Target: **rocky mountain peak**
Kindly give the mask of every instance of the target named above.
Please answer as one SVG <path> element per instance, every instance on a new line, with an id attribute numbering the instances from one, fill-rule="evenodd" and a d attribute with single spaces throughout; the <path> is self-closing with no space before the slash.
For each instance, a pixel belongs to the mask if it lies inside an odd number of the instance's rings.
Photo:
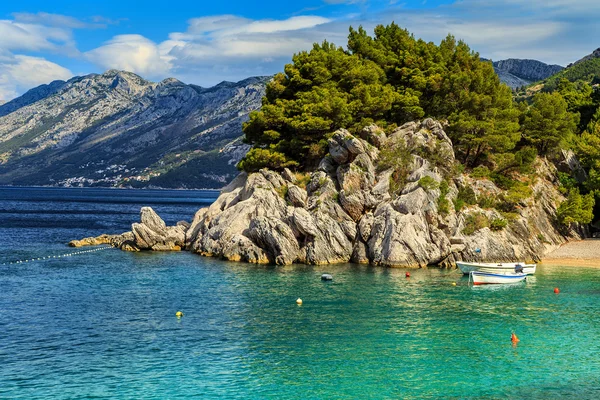
<path id="1" fill-rule="evenodd" d="M 526 59 L 507 59 L 493 62 L 494 67 L 502 80 L 502 75 L 510 74 L 522 81 L 515 86 L 520 86 L 545 79 L 559 72 L 564 69 L 562 66 L 556 65 L 549 65 L 536 60 Z"/>
<path id="2" fill-rule="evenodd" d="M 195 166 L 196 181 L 192 187 L 222 187 L 236 172 L 235 165 L 239 159 L 240 145 L 233 145 L 242 134 L 241 125 L 248 117 L 248 113 L 259 108 L 268 78 L 259 78 L 203 90 L 170 77 L 157 84 L 128 71 L 110 70 L 102 74 L 92 74 L 43 85 L 0 107 L 0 182 L 13 185 L 112 186 L 124 185 L 143 186 L 162 175 L 180 168 Z M 171 176 L 160 185 L 180 187 L 191 184 Z M 210 158 L 211 162 L 201 163 L 204 157 Z M 232 151 L 218 152 L 226 148 Z"/>
<path id="3" fill-rule="evenodd" d="M 175 78 L 167 78 L 163 80 L 158 84 L 165 86 L 185 86 L 185 84 L 179 80 Z"/>

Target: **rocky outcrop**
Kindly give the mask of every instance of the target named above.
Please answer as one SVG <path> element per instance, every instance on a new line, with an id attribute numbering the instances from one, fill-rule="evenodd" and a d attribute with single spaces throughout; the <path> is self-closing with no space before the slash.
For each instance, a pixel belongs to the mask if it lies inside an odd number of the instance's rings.
<path id="1" fill-rule="evenodd" d="M 112 235 L 104 234 L 97 237 L 92 237 L 84 238 L 80 240 L 73 240 L 67 244 L 71 247 L 98 246 L 105 244 L 114 246 L 119 247 L 125 240 L 129 240 L 133 241 L 134 238 L 131 232 L 127 232 L 120 235 Z"/>
<path id="2" fill-rule="evenodd" d="M 126 251 L 131 251 L 135 252 L 144 250 L 163 251 L 179 251 L 185 248 L 186 244 L 186 233 L 190 232 L 190 224 L 185 221 L 178 222 L 175 226 L 167 226 L 151 207 L 142 207 L 140 214 L 140 223 L 132 223 L 132 230 L 119 235 L 104 235 L 71 241 L 68 245 L 73 247 L 92 246 L 103 244 L 108 244 Z"/>
<path id="3" fill-rule="evenodd" d="M 180 251 L 185 245 L 185 235 L 190 226 L 187 222 L 182 221 L 175 226 L 167 227 L 164 221 L 156 214 L 152 208 L 148 207 L 141 208 L 141 222 L 132 224 L 133 241 L 136 247 L 142 250 L 169 251 Z"/>
<path id="4" fill-rule="evenodd" d="M 428 119 L 406 124 L 387 134 L 376 126 L 369 126 L 356 136 L 343 129 L 336 131 L 329 140 L 329 151 L 304 188 L 300 182 L 307 182 L 286 169 L 280 173 L 265 169 L 249 175 L 243 172 L 227 186 L 213 204 L 198 211 L 190 224 L 181 223 L 169 228 L 151 208 L 142 208 L 141 222 L 132 225 L 132 232 L 113 238 L 101 238 L 125 250 L 178 250 L 184 248 L 204 256 L 218 257 L 226 260 L 284 265 L 293 263 L 324 264 L 351 262 L 385 266 L 403 266 L 452 265 L 457 260 L 506 261 L 513 260 L 538 260 L 546 251 L 554 249 L 569 237 L 580 237 L 579 232 L 558 232 L 553 221 L 557 206 L 564 199 L 553 183 L 556 173 L 554 166 L 545 160 L 538 160 L 536 181 L 532 184 L 533 196 L 519 203 L 516 212 L 509 215 L 473 204 L 456 211 L 453 205 L 459 193 L 470 189 L 477 200 L 501 196 L 503 192 L 490 180 L 473 178 L 467 175 L 452 176 L 450 170 L 455 161 L 452 143 L 439 122 Z M 406 163 L 399 170 L 383 162 L 395 149 L 402 149 Z"/>

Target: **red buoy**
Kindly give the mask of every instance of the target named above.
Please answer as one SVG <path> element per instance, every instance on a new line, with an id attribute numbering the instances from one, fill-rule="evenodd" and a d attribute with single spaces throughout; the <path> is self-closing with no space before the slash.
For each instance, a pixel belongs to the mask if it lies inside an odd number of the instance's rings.
<path id="1" fill-rule="evenodd" d="M 557 294 L 561 293 L 560 292 L 559 288 L 557 287 L 554 288 L 554 293 Z"/>
<path id="2" fill-rule="evenodd" d="M 511 333 L 511 342 L 514 344 L 518 343 L 520 341 L 516 335 L 515 333 Z"/>
<path id="3" fill-rule="evenodd" d="M 406 278 L 410 278 L 410 272 L 406 272 L 405 275 Z"/>

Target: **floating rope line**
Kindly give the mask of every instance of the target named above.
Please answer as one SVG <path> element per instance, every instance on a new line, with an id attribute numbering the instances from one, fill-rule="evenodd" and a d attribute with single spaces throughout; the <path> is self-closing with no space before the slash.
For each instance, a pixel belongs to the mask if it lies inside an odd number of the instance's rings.
<path id="1" fill-rule="evenodd" d="M 2 263 L 1 266 L 34 262 L 47 260 L 54 259 L 64 258 L 82 254 L 91 253 L 103 250 L 112 249 L 112 246 L 107 246 L 105 247 L 100 247 L 92 249 L 67 253 L 59 255 L 46 256 L 42 257 L 28 259 Z"/>

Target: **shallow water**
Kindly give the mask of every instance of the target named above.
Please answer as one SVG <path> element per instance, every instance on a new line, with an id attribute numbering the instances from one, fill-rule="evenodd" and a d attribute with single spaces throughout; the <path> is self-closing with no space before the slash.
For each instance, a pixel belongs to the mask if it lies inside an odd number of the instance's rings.
<path id="1" fill-rule="evenodd" d="M 0 398 L 218 398 L 540 398 L 600 398 L 600 316 L 600 270 L 542 266 L 527 283 L 498 287 L 470 287 L 458 272 L 434 269 L 414 270 L 408 280 L 401 269 L 386 269 L 352 265 L 269 267 L 223 262 L 186 253 L 126 253 L 111 249 L 56 259 L 0 267 Z M 70 252 L 65 243 L 74 238 L 127 230 L 144 204 L 152 205 L 170 224 L 191 217 L 196 209 L 214 199 L 214 192 L 180 192 L 44 189 L 17 190 L 0 188 L 0 263 Z M 511 346 L 510 335 L 513 330 L 521 340 L 517 347 Z M 326 271 L 334 276 L 333 282 L 321 282 L 320 275 Z M 186 314 L 179 320 L 174 315 L 179 309 Z M 294 304 L 297 297 L 304 299 L 302 307 Z M 559 296 L 553 293 L 554 286 L 561 289 Z"/>

